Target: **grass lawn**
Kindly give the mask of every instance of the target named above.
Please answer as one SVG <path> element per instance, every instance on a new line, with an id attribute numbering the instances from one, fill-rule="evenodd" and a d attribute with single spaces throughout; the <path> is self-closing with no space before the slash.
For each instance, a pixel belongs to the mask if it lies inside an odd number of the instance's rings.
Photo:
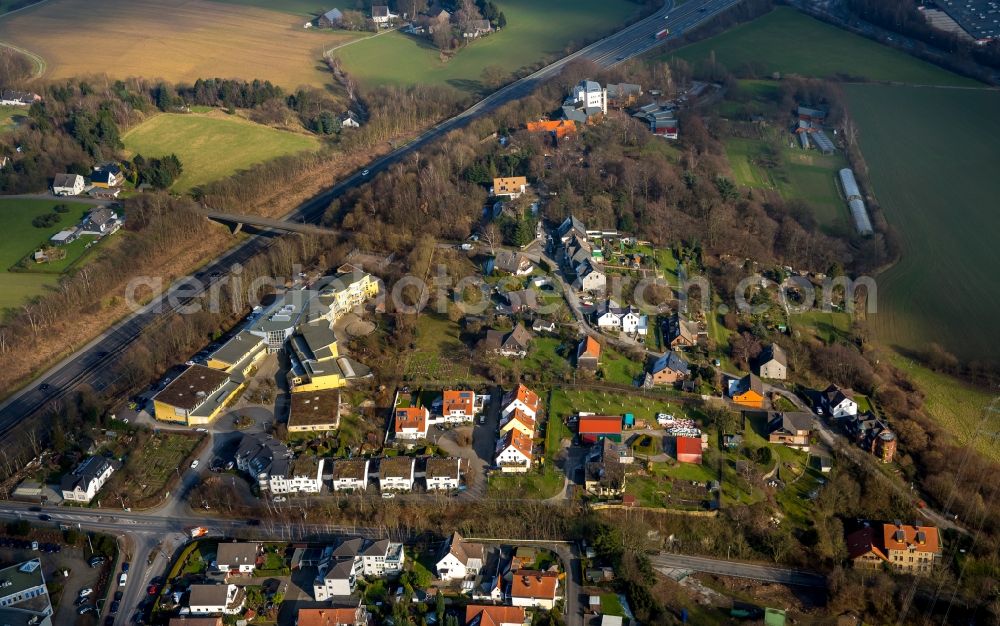
<path id="1" fill-rule="evenodd" d="M 9 199 L 0 201 L 0 224 L 3 234 L 0 238 L 0 309 L 19 306 L 27 299 L 42 294 L 46 285 L 55 284 L 59 273 L 72 261 L 80 256 L 85 241 L 79 241 L 67 247 L 67 258 L 51 265 L 31 266 L 31 270 L 44 269 L 53 273 L 44 275 L 36 272 L 10 272 L 10 268 L 48 241 L 49 237 L 63 229 L 79 223 L 91 206 L 85 204 L 50 200 L 34 200 Z M 70 212 L 59 214 L 59 223 L 47 228 L 35 228 L 32 224 L 33 218 L 53 212 L 53 207 L 59 204 L 68 204 L 71 208 Z"/>
<path id="2" fill-rule="evenodd" d="M 705 61 L 713 51 L 717 60 L 732 71 L 753 68 L 753 74 L 764 76 L 776 72 L 822 77 L 844 77 L 873 81 L 894 81 L 917 84 L 976 86 L 976 81 L 962 77 L 893 49 L 821 22 L 790 8 L 779 7 L 767 15 L 717 36 L 663 55 L 664 59 L 676 56 L 695 63 Z"/>
<path id="3" fill-rule="evenodd" d="M 631 412 L 637 420 L 645 420 L 647 424 L 655 426 L 656 414 L 667 413 L 679 418 L 684 417 L 698 419 L 702 417 L 701 413 L 688 407 L 688 405 L 669 401 L 666 397 L 662 400 L 637 396 L 626 396 L 622 394 L 600 391 L 583 391 L 556 389 L 551 392 L 549 410 L 550 420 L 557 417 L 561 419 L 581 411 L 610 415 L 623 415 Z"/>
<path id="4" fill-rule="evenodd" d="M 322 61 L 322 51 L 361 35 L 354 33 L 303 28 L 304 16 L 269 10 L 277 6 L 288 7 L 293 14 L 304 8 L 304 2 L 267 2 L 267 9 L 205 0 L 141 0 L 94 2 L 87 0 L 61 0 L 43 3 L 0 21 L 0 39 L 29 51 L 43 60 L 46 80 L 105 73 L 114 78 L 143 77 L 178 82 L 193 82 L 198 78 L 232 78 L 268 80 L 291 90 L 306 84 L 329 87 L 334 81 Z M 315 4 L 315 9 L 329 10 L 332 6 Z"/>
<path id="5" fill-rule="evenodd" d="M 830 343 L 839 338 L 847 337 L 851 326 L 850 314 L 843 312 L 826 312 L 814 309 L 807 312 L 791 315 L 789 320 L 792 330 L 796 332 L 800 331 L 811 333 L 826 343 Z"/>
<path id="6" fill-rule="evenodd" d="M 175 191 L 186 191 L 198 185 L 223 178 L 249 166 L 281 156 L 319 148 L 319 139 L 313 136 L 278 130 L 217 112 L 208 115 L 192 114 L 159 114 L 129 131 L 124 138 L 125 148 L 133 154 L 139 153 L 148 158 L 176 154 L 182 162 L 183 173 L 173 186 Z"/>
<path id="7" fill-rule="evenodd" d="M 637 11 L 637 5 L 623 0 L 497 0 L 507 19 L 507 26 L 501 31 L 478 40 L 461 50 L 446 62 L 442 62 L 439 52 L 428 39 L 396 33 L 389 34 L 345 47 L 335 52 L 351 75 L 367 84 L 445 84 L 475 94 L 486 89 L 481 82 L 484 67 L 497 66 L 513 74 L 549 58 L 562 55 L 570 44 L 596 39 L 600 35 L 613 30 Z"/>
<path id="8" fill-rule="evenodd" d="M 508 497 L 512 498 L 545 499 L 553 497 L 561 491 L 565 484 L 565 478 L 563 474 L 547 463 L 541 471 L 533 470 L 525 474 L 504 474 L 497 472 L 493 473 L 489 479 L 488 491 L 491 497 L 498 498 Z"/>
<path id="9" fill-rule="evenodd" d="M 434 381 L 443 385 L 449 382 L 477 382 L 481 380 L 472 373 L 469 348 L 460 340 L 460 329 L 457 323 L 450 321 L 447 317 L 427 312 L 419 317 L 417 327 L 416 348 L 410 356 L 405 373 L 408 378 L 423 381 Z"/>
<path id="10" fill-rule="evenodd" d="M 781 153 L 781 165 L 772 169 L 761 166 L 761 156 L 766 148 L 762 141 L 739 138 L 726 138 L 725 143 L 726 150 L 736 182 L 744 186 L 775 190 L 785 199 L 800 199 L 809 204 L 817 221 L 824 230 L 832 234 L 849 234 L 850 225 L 849 212 L 838 190 L 836 180 L 837 170 L 847 166 L 847 161 L 842 154 L 824 155 L 815 150 L 806 151 L 798 148 L 782 148 Z M 783 138 L 789 140 L 794 139 L 788 134 L 783 134 Z"/>
<path id="11" fill-rule="evenodd" d="M 26 115 L 28 108 L 15 106 L 0 106 L 0 133 L 14 129 L 18 125 L 18 120 Z"/>
<path id="12" fill-rule="evenodd" d="M 605 348 L 602 352 L 600 369 L 603 374 L 603 379 L 608 382 L 630 385 L 633 384 L 634 379 L 642 373 L 643 369 L 643 364 L 632 360 L 616 351 L 610 348 Z"/>
<path id="13" fill-rule="evenodd" d="M 892 360 L 893 364 L 908 374 L 923 394 L 926 412 L 960 442 L 966 445 L 970 443 L 984 456 L 995 461 L 1000 461 L 1000 452 L 992 435 L 1000 430 L 1000 412 L 987 413 L 987 408 L 997 395 L 982 389 L 970 386 L 950 376 L 932 371 L 907 358 L 893 355 Z M 981 427 L 981 434 L 977 437 L 972 437 Z"/>
<path id="14" fill-rule="evenodd" d="M 611 592 L 600 594 L 600 606 L 602 614 L 614 616 L 625 617 L 625 613 L 624 608 L 616 593 Z"/>
<path id="15" fill-rule="evenodd" d="M 524 360 L 503 358 L 498 361 L 509 369 L 516 364 L 522 373 L 531 372 L 543 379 L 559 379 L 573 367 L 567 358 L 572 351 L 557 338 L 545 336 L 536 336 L 530 345 L 528 356 Z"/>
<path id="16" fill-rule="evenodd" d="M 869 167 L 874 191 L 890 224 L 894 225 L 903 249 L 901 261 L 878 276 L 878 312 L 869 318 L 879 339 L 890 345 L 921 351 L 931 341 L 936 341 L 962 359 L 995 359 L 994 346 L 1000 343 L 1000 326 L 995 321 L 1000 304 L 1000 251 L 994 237 L 1000 230 L 1000 213 L 996 209 L 996 200 L 1000 195 L 1000 177 L 996 176 L 997 155 L 995 147 L 982 138 L 1000 136 L 1000 92 L 872 85 L 848 85 L 845 89 L 850 112 L 860 129 L 860 143 Z M 962 115 L 936 115 L 948 111 L 962 111 Z"/>

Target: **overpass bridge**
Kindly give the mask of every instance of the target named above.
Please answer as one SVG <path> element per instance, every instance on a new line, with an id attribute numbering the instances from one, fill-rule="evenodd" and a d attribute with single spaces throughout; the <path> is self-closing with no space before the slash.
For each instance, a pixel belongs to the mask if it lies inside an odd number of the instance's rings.
<path id="1" fill-rule="evenodd" d="M 239 232 L 244 225 L 251 226 L 262 229 L 312 235 L 329 236 L 341 236 L 342 231 L 324 227 L 314 224 L 274 218 L 270 218 L 259 216 L 228 213 L 205 209 L 200 212 L 211 220 L 228 225 L 232 228 L 234 233 Z"/>

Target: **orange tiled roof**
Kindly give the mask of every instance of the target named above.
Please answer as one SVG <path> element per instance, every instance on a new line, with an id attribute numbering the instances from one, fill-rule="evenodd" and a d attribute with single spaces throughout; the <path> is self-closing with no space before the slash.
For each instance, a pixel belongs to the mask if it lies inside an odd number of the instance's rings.
<path id="1" fill-rule="evenodd" d="M 599 358 L 601 351 L 601 344 L 592 337 L 588 335 L 585 339 L 582 351 L 581 351 L 579 356 L 584 357 L 590 357 Z"/>
<path id="2" fill-rule="evenodd" d="M 518 408 L 513 411 L 503 423 L 502 426 L 504 426 L 510 422 L 516 420 L 533 432 L 535 429 L 535 421 L 529 414 Z"/>
<path id="3" fill-rule="evenodd" d="M 702 452 L 701 439 L 693 437 L 676 437 L 675 441 L 678 454 L 701 454 Z"/>
<path id="4" fill-rule="evenodd" d="M 414 428 L 421 432 L 426 431 L 426 423 L 428 415 L 427 409 L 423 407 L 407 407 L 403 408 L 397 408 L 395 412 L 395 433 L 403 432 L 404 428 Z"/>
<path id="5" fill-rule="evenodd" d="M 540 400 L 538 395 L 523 384 L 519 384 L 512 392 L 510 395 L 510 399 L 505 401 L 505 404 L 508 404 L 516 399 L 521 401 L 526 406 L 537 413 L 540 407 Z"/>
<path id="6" fill-rule="evenodd" d="M 466 608 L 466 614 L 465 623 L 469 624 L 476 618 L 481 616 L 480 623 L 481 626 L 498 626 L 501 624 L 523 624 L 526 618 L 524 608 L 520 607 L 485 605 L 468 605 Z"/>
<path id="7" fill-rule="evenodd" d="M 849 558 L 853 560 L 870 553 L 874 553 L 884 560 L 888 560 L 885 554 L 875 543 L 875 535 L 874 530 L 870 527 L 866 527 L 850 534 L 846 538 L 846 542 L 848 550 Z"/>
<path id="8" fill-rule="evenodd" d="M 533 442 L 532 438 L 515 429 L 511 429 L 503 438 L 501 449 L 505 449 L 512 446 L 529 459 L 533 458 L 532 449 L 533 451 Z"/>
<path id="9" fill-rule="evenodd" d="M 332 608 L 316 608 L 312 609 L 299 609 L 297 624 L 299 626 L 354 626 L 357 621 L 357 609 L 345 608 L 336 609 Z"/>
<path id="10" fill-rule="evenodd" d="M 619 416 L 579 416 L 578 430 L 579 434 L 613 434 L 622 432 L 622 418 Z"/>
<path id="11" fill-rule="evenodd" d="M 502 193 L 521 192 L 521 187 L 527 185 L 527 179 L 523 176 L 517 176 L 513 177 L 499 177 L 493 179 L 494 193 L 498 194 Z"/>
<path id="12" fill-rule="evenodd" d="M 471 391 L 445 390 L 443 393 L 443 401 L 442 412 L 446 415 L 454 411 L 459 411 L 469 415 L 473 415 L 475 394 Z"/>
<path id="13" fill-rule="evenodd" d="M 884 524 L 882 529 L 883 535 L 883 544 L 887 550 L 907 550 L 912 546 L 915 551 L 935 553 L 940 551 L 938 532 L 935 527 L 923 526 L 918 527 L 907 525 Z M 901 531 L 901 541 L 896 538 L 897 531 Z"/>
<path id="14" fill-rule="evenodd" d="M 558 585 L 558 575 L 552 572 L 543 572 L 527 570 L 516 570 L 512 576 L 510 596 L 514 598 L 555 599 Z"/>
<path id="15" fill-rule="evenodd" d="M 535 122 L 529 122 L 526 129 L 530 132 L 553 132 L 557 137 L 561 137 L 576 132 L 576 126 L 574 122 L 569 120 L 557 120 L 553 121 L 543 120 Z"/>

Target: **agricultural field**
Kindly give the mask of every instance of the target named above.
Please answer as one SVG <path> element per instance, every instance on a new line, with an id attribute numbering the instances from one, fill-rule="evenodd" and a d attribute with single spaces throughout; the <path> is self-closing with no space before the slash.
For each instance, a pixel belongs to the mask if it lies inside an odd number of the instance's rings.
<path id="1" fill-rule="evenodd" d="M 995 358 L 994 346 L 1000 341 L 1000 329 L 995 318 L 1000 306 L 1000 252 L 995 240 L 1000 228 L 1000 215 L 995 208 L 1000 192 L 995 145 L 982 138 L 1000 135 L 1000 91 L 952 90 L 901 86 L 847 85 L 846 90 L 851 113 L 860 129 L 860 143 L 868 164 L 874 192 L 888 220 L 898 232 L 903 245 L 902 260 L 878 277 L 878 313 L 871 318 L 878 337 L 890 345 L 921 350 L 935 340 L 962 359 Z M 941 115 L 942 110 L 962 114 Z"/>
<path id="2" fill-rule="evenodd" d="M 400 33 L 392 33 L 345 47 L 335 53 L 352 76 L 366 84 L 427 84 L 450 85 L 465 92 L 476 93 L 485 90 L 481 80 L 484 68 L 497 65 L 511 74 L 563 53 L 570 44 L 591 40 L 614 29 L 637 11 L 637 5 L 625 0 L 498 0 L 498 4 L 506 16 L 508 25 L 505 29 L 474 42 L 445 62 L 429 40 Z"/>
<path id="3" fill-rule="evenodd" d="M 60 272 L 82 256 L 86 242 L 83 238 L 67 246 L 67 257 L 55 264 L 40 266 L 29 266 L 27 271 L 11 272 L 11 268 L 46 242 L 56 232 L 78 223 L 91 207 L 87 204 L 47 200 L 9 200 L 0 200 L 0 226 L 4 235 L 0 240 L 0 309 L 19 306 L 26 300 L 43 293 L 46 287 L 57 283 Z M 37 228 L 31 224 L 36 217 L 52 213 L 55 206 L 63 203 L 70 207 L 70 211 L 59 214 L 59 222 L 45 228 Z"/>
<path id="4" fill-rule="evenodd" d="M 766 167 L 762 164 L 770 160 L 764 157 L 769 148 L 761 141 L 738 138 L 727 138 L 724 143 L 736 183 L 750 187 L 774 190 L 787 200 L 798 199 L 808 203 L 817 222 L 826 232 L 837 235 L 849 235 L 851 226 L 848 208 L 838 189 L 836 179 L 838 169 L 848 166 L 843 154 L 824 155 L 816 150 L 805 150 L 783 146 L 777 155 L 777 167 Z M 785 139 L 794 140 L 790 132 Z"/>
<path id="5" fill-rule="evenodd" d="M 184 114 L 164 113 L 151 118 L 129 131 L 123 138 L 126 149 L 133 154 L 141 154 L 146 157 L 159 157 L 174 153 L 181 159 L 183 171 L 173 188 L 177 191 L 186 191 L 198 185 L 223 178 L 248 167 L 277 157 L 318 148 L 321 142 L 315 136 L 274 129 L 216 111 L 209 114 Z"/>
<path id="6" fill-rule="evenodd" d="M 893 49 L 818 21 L 791 8 L 779 7 L 768 14 L 751 22 L 737 27 L 719 36 L 664 54 L 663 61 L 675 56 L 693 63 L 705 62 L 713 52 L 717 61 L 732 71 L 740 73 L 745 69 L 753 69 L 745 74 L 763 76 L 776 72 L 809 76 L 956 86 L 976 86 L 976 81 L 962 77 Z"/>
<path id="7" fill-rule="evenodd" d="M 304 29 L 302 16 L 257 8 L 204 0 L 114 0 L 96 3 L 85 0 L 50 0 L 0 21 L 0 39 L 22 48 L 44 60 L 45 77 L 51 79 L 106 73 L 114 78 L 141 77 L 179 82 L 192 82 L 199 77 L 266 79 L 291 90 L 305 84 L 323 86 L 331 83 L 332 79 L 322 63 L 322 51 L 353 38 L 358 34 Z"/>
<path id="8" fill-rule="evenodd" d="M 321 15 L 333 7 L 323 4 L 322 0 L 211 0 L 220 3 L 279 11 L 303 17 L 307 19 Z"/>

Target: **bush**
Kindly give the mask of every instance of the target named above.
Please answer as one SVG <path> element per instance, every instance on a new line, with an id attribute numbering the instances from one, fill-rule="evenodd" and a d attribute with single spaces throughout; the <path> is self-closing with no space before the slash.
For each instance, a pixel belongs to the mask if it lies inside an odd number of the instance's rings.
<path id="1" fill-rule="evenodd" d="M 59 204 L 52 208 L 57 213 L 64 214 L 70 212 L 70 207 L 65 204 Z"/>
<path id="2" fill-rule="evenodd" d="M 55 213 L 48 214 L 42 215 L 35 217 L 32 221 L 32 225 L 37 228 L 50 228 L 60 221 L 59 215 Z"/>

